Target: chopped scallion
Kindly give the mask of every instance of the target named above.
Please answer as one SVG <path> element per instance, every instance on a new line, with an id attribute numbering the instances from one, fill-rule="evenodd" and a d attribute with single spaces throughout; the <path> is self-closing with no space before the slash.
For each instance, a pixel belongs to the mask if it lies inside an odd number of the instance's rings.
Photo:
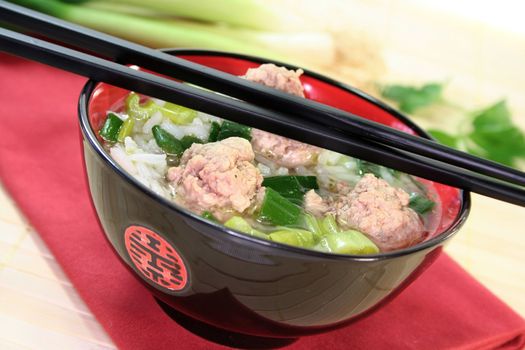
<path id="1" fill-rule="evenodd" d="M 112 142 L 116 142 L 118 139 L 119 131 L 123 123 L 123 121 L 119 117 L 112 113 L 109 113 L 104 124 L 101 129 L 99 133 L 102 138 L 107 141 Z"/>
<path id="2" fill-rule="evenodd" d="M 221 125 L 217 122 L 215 121 L 211 123 L 209 136 L 208 138 L 208 142 L 216 142 L 221 128 Z"/>
<path id="3" fill-rule="evenodd" d="M 215 218 L 215 217 L 212 213 L 208 211 L 204 211 L 201 215 L 201 217 L 210 221 L 217 222 L 219 222 L 217 218 Z"/>
<path id="4" fill-rule="evenodd" d="M 193 143 L 198 143 L 200 144 L 205 143 L 202 140 L 194 136 L 190 135 L 184 135 L 180 141 L 184 150 L 190 148 Z"/>
<path id="5" fill-rule="evenodd" d="M 134 92 L 132 92 L 125 98 L 125 103 L 126 113 L 131 117 L 137 120 L 145 120 L 150 118 L 153 114 L 159 110 L 159 106 L 155 104 L 154 100 L 149 100 L 141 104 L 140 101 L 140 96 Z"/>
<path id="6" fill-rule="evenodd" d="M 123 123 L 118 134 L 118 138 L 116 139 L 120 142 L 123 142 L 126 137 L 131 135 L 133 128 L 135 124 L 135 119 L 131 117 L 128 117 Z"/>
<path id="7" fill-rule="evenodd" d="M 159 125 L 155 125 L 152 129 L 153 136 L 158 146 L 165 152 L 172 155 L 181 156 L 184 151 L 184 149 L 181 142 L 168 132 L 160 127 Z"/>
<path id="8" fill-rule="evenodd" d="M 219 132 L 217 136 L 217 141 L 219 141 L 231 137 L 239 137 L 244 138 L 250 141 L 251 139 L 251 128 L 247 126 L 230 121 L 225 120 L 222 124 Z"/>
<path id="9" fill-rule="evenodd" d="M 431 210 L 435 206 L 435 202 L 416 192 L 414 192 L 410 194 L 410 198 L 409 207 L 415 211 L 420 214 L 424 214 Z"/>
<path id="10" fill-rule="evenodd" d="M 191 123 L 197 116 L 197 111 L 170 102 L 166 102 L 162 108 L 160 109 L 163 115 L 168 118 L 175 124 L 182 125 Z"/>

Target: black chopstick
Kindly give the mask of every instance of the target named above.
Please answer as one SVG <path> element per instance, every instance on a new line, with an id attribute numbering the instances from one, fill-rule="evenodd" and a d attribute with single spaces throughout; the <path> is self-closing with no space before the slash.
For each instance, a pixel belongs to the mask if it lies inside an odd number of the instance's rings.
<path id="1" fill-rule="evenodd" d="M 220 71 L 184 60 L 134 43 L 76 25 L 0 0 L 0 21 L 21 26 L 78 48 L 91 51 L 116 61 L 134 64 L 198 85 L 259 105 L 278 106 L 280 111 L 293 114 L 318 124 L 321 119 L 324 125 L 343 131 L 359 138 L 366 139 L 438 160 L 489 176 L 520 185 L 525 185 L 525 173 L 515 169 L 444 146 L 433 141 L 413 136 L 378 123 L 364 119 L 355 115 L 311 100 L 307 100 L 238 78 Z"/>
<path id="2" fill-rule="evenodd" d="M 338 131 L 307 121 L 299 122 L 290 116 L 211 92 L 196 88 L 165 78 L 136 70 L 110 61 L 8 30 L 0 28 L 0 50 L 40 62 L 121 87 L 190 107 L 205 112 L 309 143 L 380 164 L 425 178 L 469 190 L 518 205 L 525 206 L 525 190 L 516 186 L 437 161 L 384 146 L 349 137 Z"/>

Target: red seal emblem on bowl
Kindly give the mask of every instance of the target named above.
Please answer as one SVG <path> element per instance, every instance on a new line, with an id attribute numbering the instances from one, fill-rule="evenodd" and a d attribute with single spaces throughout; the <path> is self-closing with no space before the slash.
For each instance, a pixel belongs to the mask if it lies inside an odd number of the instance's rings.
<path id="1" fill-rule="evenodd" d="M 135 267 L 142 275 L 145 278 L 161 289 L 167 289 L 170 291 L 178 291 L 182 289 L 186 286 L 188 279 L 188 273 L 186 268 L 182 259 L 175 249 L 164 239 L 159 235 L 150 229 L 140 226 L 129 226 L 125 231 L 124 239 L 127 251 Z"/>

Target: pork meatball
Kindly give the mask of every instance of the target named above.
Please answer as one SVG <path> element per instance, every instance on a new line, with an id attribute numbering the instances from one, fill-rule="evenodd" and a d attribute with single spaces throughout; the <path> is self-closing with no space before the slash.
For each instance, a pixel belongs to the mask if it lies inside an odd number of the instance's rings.
<path id="1" fill-rule="evenodd" d="M 335 212 L 338 223 L 343 227 L 355 229 L 367 235 L 383 251 L 389 251 L 406 247 L 421 241 L 424 237 L 423 224 L 417 213 L 408 207 L 409 201 L 409 196 L 404 190 L 390 186 L 385 180 L 376 178 L 373 174 L 366 174 L 348 194 L 339 197 L 335 202 Z"/>
<path id="2" fill-rule="evenodd" d="M 256 68 L 249 68 L 244 77 L 246 79 L 270 87 L 292 94 L 297 96 L 304 97 L 304 90 L 299 78 L 303 72 L 302 70 L 292 71 L 294 70 L 289 70 L 283 67 L 279 67 L 273 64 L 263 64 Z"/>
<path id="3" fill-rule="evenodd" d="M 318 194 L 313 189 L 305 193 L 304 200 L 304 207 L 305 211 L 317 217 L 323 216 L 329 209 L 327 202 Z"/>
<path id="4" fill-rule="evenodd" d="M 301 166 L 309 166 L 314 164 L 319 152 L 318 148 L 301 142 L 280 136 L 264 131 L 256 129 L 252 129 L 252 145 L 254 152 L 270 160 L 283 167 L 290 168 L 295 168 Z"/>
<path id="5" fill-rule="evenodd" d="M 205 211 L 210 211 L 221 222 L 238 213 L 242 213 L 253 204 L 262 185 L 263 178 L 258 169 L 253 165 L 254 155 L 251 145 L 245 138 L 233 137 L 221 141 L 207 144 L 194 144 L 184 152 L 179 166 L 170 168 L 167 175 L 168 180 L 177 188 L 176 201 L 182 205 L 199 214 Z"/>
<path id="6" fill-rule="evenodd" d="M 318 148 L 301 142 L 266 132 L 261 130 L 252 129 L 252 145 L 255 152 L 283 167 L 294 168 L 301 166 L 308 166 L 314 164 L 316 158 L 319 152 Z M 304 90 L 299 78 L 302 73 L 301 69 L 297 71 L 288 70 L 283 67 L 278 67 L 273 64 L 264 64 L 257 68 L 249 69 L 244 77 L 248 80 L 262 84 L 297 96 L 304 97 Z"/>

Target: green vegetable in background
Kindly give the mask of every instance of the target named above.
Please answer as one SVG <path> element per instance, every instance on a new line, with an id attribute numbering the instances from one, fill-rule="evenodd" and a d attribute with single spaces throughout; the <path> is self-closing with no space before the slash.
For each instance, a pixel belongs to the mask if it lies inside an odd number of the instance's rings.
<path id="1" fill-rule="evenodd" d="M 451 134 L 444 131 L 432 129 L 429 129 L 428 132 L 436 139 L 441 143 L 449 147 L 456 148 L 458 148 L 458 142 L 457 137 Z"/>
<path id="2" fill-rule="evenodd" d="M 118 138 L 119 130 L 122 126 L 123 122 L 119 117 L 112 113 L 109 113 L 103 126 L 99 132 L 100 136 L 105 140 L 111 142 L 116 142 Z"/>
<path id="3" fill-rule="evenodd" d="M 412 113 L 420 108 L 428 106 L 442 99 L 442 95 L 443 85 L 438 83 L 429 83 L 420 87 L 416 87 L 400 85 L 389 85 L 381 89 L 381 95 L 386 98 L 395 101 L 398 105 L 399 109 L 407 113 Z"/>
<path id="4" fill-rule="evenodd" d="M 200 0 L 196 1 L 182 0 L 108 0 L 101 1 L 74 0 L 61 0 L 65 2 L 76 3 L 85 3 L 94 7 L 101 8 L 105 5 L 109 8 L 118 9 L 127 9 L 131 10 L 134 8 L 148 10 L 152 14 L 192 18 L 202 21 L 219 22 L 235 26 L 256 29 L 271 29 L 269 30 L 296 28 L 304 28 L 306 24 L 298 18 L 292 14 L 284 13 L 277 7 L 258 0 Z"/>
<path id="5" fill-rule="evenodd" d="M 460 126 L 458 131 L 452 132 L 434 128 L 427 131 L 443 145 L 457 149 L 510 166 L 517 167 L 520 160 L 525 160 L 525 133 L 512 122 L 511 114 L 504 100 L 477 111 L 469 112 L 459 106 L 446 101 L 443 97 L 443 84 L 431 83 L 419 87 L 415 87 L 403 85 L 390 85 L 383 88 L 381 92 L 382 96 L 396 103 L 397 107 L 404 112 L 410 113 L 414 116 L 423 118 L 431 116 L 428 112 L 434 108 L 439 112 L 438 116 L 443 124 L 455 123 L 455 121 L 447 119 L 450 113 L 460 114 Z M 427 107 L 425 115 L 417 115 L 422 107 Z M 367 170 L 375 174 L 379 168 L 373 167 Z M 436 106 L 446 106 L 445 113 Z"/>
<path id="6" fill-rule="evenodd" d="M 504 100 L 496 103 L 488 107 L 469 114 L 463 122 L 464 128 L 456 134 L 448 133 L 438 130 L 433 129 L 429 130 L 430 134 L 435 137 L 438 141 L 452 147 L 458 148 L 478 156 L 483 157 L 510 166 L 516 166 L 518 159 L 525 159 L 525 134 L 512 122 L 511 115 Z"/>
<path id="7" fill-rule="evenodd" d="M 291 28 L 297 21 L 292 11 L 284 11 L 263 1 L 251 0 L 176 0 L 147 0 L 75 1 L 43 0 L 13 0 L 12 2 L 88 27 L 155 48 L 176 47 L 194 47 L 243 53 L 302 64 L 332 66 L 337 57 L 332 36 L 329 32 L 311 31 L 311 24 L 302 27 L 303 31 L 297 32 L 282 31 L 283 28 Z"/>
<path id="8" fill-rule="evenodd" d="M 473 130 L 467 135 L 471 143 L 467 143 L 467 149 L 471 152 L 480 156 L 495 160 L 511 166 L 514 162 L 514 158 L 525 157 L 525 138 L 523 132 L 517 127 L 512 122 L 510 113 L 506 105 L 505 101 L 501 101 L 483 110 L 474 113 L 473 122 Z"/>

